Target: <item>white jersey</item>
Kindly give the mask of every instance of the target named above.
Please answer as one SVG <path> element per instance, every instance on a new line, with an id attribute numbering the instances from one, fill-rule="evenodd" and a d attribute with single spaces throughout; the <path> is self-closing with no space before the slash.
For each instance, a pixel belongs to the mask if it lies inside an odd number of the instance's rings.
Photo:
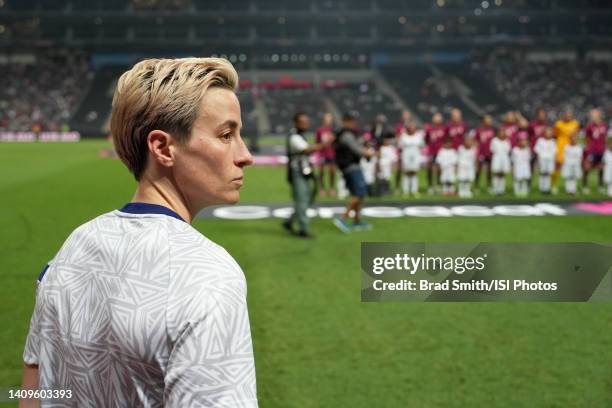
<path id="1" fill-rule="evenodd" d="M 604 174 L 604 182 L 607 184 L 612 184 L 612 150 L 608 149 L 607 149 L 604 154 L 603 158 L 602 158 Z"/>
<path id="2" fill-rule="evenodd" d="M 568 144 L 564 148 L 564 163 L 568 163 L 568 164 L 573 166 L 582 164 L 583 156 L 583 150 L 582 146 L 577 144 L 576 145 Z"/>
<path id="3" fill-rule="evenodd" d="M 496 137 L 491 140 L 490 148 L 492 153 L 491 166 L 491 171 L 495 173 L 506 173 L 510 172 L 510 159 L 511 145 L 508 139 L 503 140 L 497 137 Z"/>
<path id="4" fill-rule="evenodd" d="M 534 147 L 534 151 L 537 155 L 538 163 L 539 170 L 541 174 L 547 175 L 553 173 L 555 169 L 555 162 L 557 147 L 557 145 L 554 139 L 539 138 L 536 143 Z"/>
<path id="5" fill-rule="evenodd" d="M 401 151 L 402 169 L 405 171 L 418 171 L 422 163 L 422 154 L 421 149 L 425 146 L 424 137 L 424 132 L 421 130 L 414 132 L 414 134 L 410 135 L 404 132 L 400 135 L 399 144 Z"/>
<path id="6" fill-rule="evenodd" d="M 554 159 L 557 151 L 557 144 L 554 139 L 548 139 L 541 137 L 537 141 L 534 147 L 534 152 L 538 155 L 538 159 L 545 160 Z"/>
<path id="7" fill-rule="evenodd" d="M 241 268 L 225 250 L 205 237 L 168 208 L 154 204 L 130 203 L 121 209 L 102 215 L 79 227 L 71 234 L 39 278 L 35 306 L 23 356 L 25 364 L 38 364 L 40 389 L 71 390 L 72 398 L 59 405 L 81 407 L 140 406 L 149 407 L 224 406 L 257 407 L 254 361 L 246 299 L 246 282 Z M 43 400 L 41 405 L 52 404 L 59 401 Z"/>
<path id="8" fill-rule="evenodd" d="M 436 157 L 436 162 L 440 167 L 440 182 L 445 183 L 454 183 L 456 178 L 457 153 L 454 149 L 450 148 L 441 148 L 438 153 Z"/>
<path id="9" fill-rule="evenodd" d="M 475 177 L 477 151 L 476 147 L 467 148 L 461 144 L 458 149 L 458 179 L 461 181 L 474 181 Z"/>
<path id="10" fill-rule="evenodd" d="M 512 149 L 512 158 L 513 176 L 515 180 L 528 180 L 531 176 L 531 152 L 529 147 L 521 147 L 517 146 Z"/>
<path id="11" fill-rule="evenodd" d="M 384 145 L 380 147 L 380 157 L 378 158 L 379 172 L 378 176 L 384 180 L 390 180 L 392 176 L 393 165 L 397 160 L 397 154 L 396 147 L 392 145 Z"/>
<path id="12" fill-rule="evenodd" d="M 365 184 L 370 185 L 374 183 L 376 178 L 375 169 L 376 163 L 376 159 L 372 158 L 368 159 L 363 156 L 360 161 L 360 165 L 364 178 Z"/>
<path id="13" fill-rule="evenodd" d="M 567 179 L 573 179 L 582 177 L 582 170 L 583 150 L 582 146 L 577 144 L 576 145 L 568 144 L 564 146 L 564 159 L 561 171 L 562 176 Z"/>

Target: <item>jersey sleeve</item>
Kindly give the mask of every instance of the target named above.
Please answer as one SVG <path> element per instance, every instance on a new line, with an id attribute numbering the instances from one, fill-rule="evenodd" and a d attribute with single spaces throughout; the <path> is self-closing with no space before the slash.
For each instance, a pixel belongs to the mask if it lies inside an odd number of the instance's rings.
<path id="1" fill-rule="evenodd" d="M 165 384 L 164 399 L 166 407 L 202 406 L 215 407 L 257 407 L 255 370 L 246 297 L 246 289 L 243 281 L 239 279 L 230 279 L 212 285 L 195 283 L 182 293 L 175 316 L 177 320 L 176 330 L 164 380 Z"/>
<path id="2" fill-rule="evenodd" d="M 42 295 L 40 295 L 40 291 L 43 278 L 51 263 L 51 262 L 45 266 L 39 275 L 36 284 L 36 298 L 34 310 L 31 317 L 23 354 L 23 362 L 28 365 L 39 365 L 40 336 L 40 327 L 42 315 L 44 312 Z"/>
<path id="3" fill-rule="evenodd" d="M 37 299 L 35 308 L 30 320 L 29 330 L 26 339 L 23 355 L 23 362 L 28 365 L 38 365 L 39 363 L 40 326 L 40 318 L 41 310 L 40 301 Z"/>

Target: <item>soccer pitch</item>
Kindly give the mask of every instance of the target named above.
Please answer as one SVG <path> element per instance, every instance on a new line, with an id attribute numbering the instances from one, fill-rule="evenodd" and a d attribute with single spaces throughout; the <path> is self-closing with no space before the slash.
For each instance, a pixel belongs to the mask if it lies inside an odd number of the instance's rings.
<path id="1" fill-rule="evenodd" d="M 199 219 L 193 225 L 209 238 L 228 249 L 246 272 L 260 407 L 442 407 L 453 406 L 550 407 L 611 407 L 612 399 L 612 303 L 360 303 L 360 241 L 453 242 L 548 242 L 581 241 L 609 242 L 612 235 L 612 218 L 599 216 L 535 217 L 469 217 L 374 219 L 374 230 L 341 235 L 328 219 L 314 219 L 312 227 L 316 240 L 299 240 L 286 235 L 277 219 L 242 221 Z M 19 386 L 23 345 L 33 307 L 37 274 L 76 226 L 104 212 L 119 208 L 130 200 L 136 183 L 118 160 L 98 157 L 98 150 L 111 147 L 108 142 L 88 141 L 64 144 L 0 144 L 0 194 L 0 222 L 2 283 L 0 373 L 0 388 Z M 291 202 L 283 168 L 247 168 L 241 203 Z"/>

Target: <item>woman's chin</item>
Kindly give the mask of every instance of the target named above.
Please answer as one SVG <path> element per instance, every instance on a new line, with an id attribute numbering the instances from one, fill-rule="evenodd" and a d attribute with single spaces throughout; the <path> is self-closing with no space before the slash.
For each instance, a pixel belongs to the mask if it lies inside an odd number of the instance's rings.
<path id="1" fill-rule="evenodd" d="M 238 203 L 240 198 L 240 194 L 239 191 L 236 190 L 236 191 L 230 193 L 225 197 L 223 198 L 225 199 L 223 203 L 223 204 L 232 205 Z"/>

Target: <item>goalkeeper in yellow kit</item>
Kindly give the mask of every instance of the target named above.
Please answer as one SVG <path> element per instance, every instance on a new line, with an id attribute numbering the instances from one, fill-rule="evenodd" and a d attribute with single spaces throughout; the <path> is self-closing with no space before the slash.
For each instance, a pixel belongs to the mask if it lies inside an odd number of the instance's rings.
<path id="1" fill-rule="evenodd" d="M 553 134 L 557 142 L 556 165 L 556 169 L 553 175 L 552 182 L 554 194 L 557 190 L 557 183 L 562 165 L 564 160 L 564 149 L 571 139 L 572 135 L 577 134 L 580 129 L 580 123 L 574 119 L 572 109 L 568 109 L 563 112 L 562 116 L 555 124 L 553 128 Z"/>

